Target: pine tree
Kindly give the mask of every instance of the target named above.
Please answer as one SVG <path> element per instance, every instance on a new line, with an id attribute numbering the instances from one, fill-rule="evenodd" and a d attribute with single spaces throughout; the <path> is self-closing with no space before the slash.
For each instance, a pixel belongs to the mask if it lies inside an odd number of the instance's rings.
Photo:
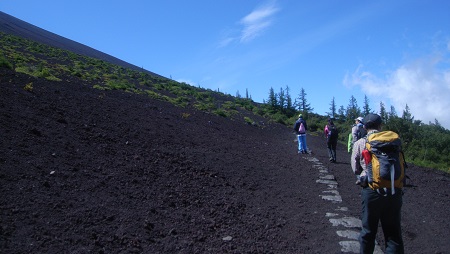
<path id="1" fill-rule="evenodd" d="M 414 121 L 414 117 L 412 117 L 412 115 L 410 111 L 409 106 L 406 104 L 405 110 L 403 112 L 402 118 L 406 121 L 410 123 L 412 123 Z"/>
<path id="2" fill-rule="evenodd" d="M 351 120 L 355 119 L 361 115 L 361 111 L 358 106 L 356 98 L 352 95 L 350 99 L 349 104 L 347 107 L 346 117 L 348 121 L 353 121 Z"/>
<path id="3" fill-rule="evenodd" d="M 280 88 L 280 93 L 278 95 L 278 105 L 281 111 L 285 111 L 284 110 L 286 107 L 286 101 L 285 92 L 283 88 Z"/>
<path id="4" fill-rule="evenodd" d="M 293 104 L 292 99 L 290 95 L 290 90 L 289 86 L 286 86 L 286 90 L 285 88 L 286 94 L 286 107 L 288 111 L 293 111 L 294 107 L 293 109 Z"/>
<path id="5" fill-rule="evenodd" d="M 391 105 L 389 114 L 389 118 L 395 118 L 397 117 L 397 113 L 394 106 Z"/>
<path id="6" fill-rule="evenodd" d="M 338 111 L 339 116 L 339 120 L 342 121 L 346 121 L 345 110 L 345 109 L 343 105 L 341 105 Z"/>
<path id="7" fill-rule="evenodd" d="M 367 96 L 365 94 L 364 99 L 363 114 L 366 115 L 372 113 L 372 111 L 369 105 L 369 100 Z"/>
<path id="8" fill-rule="evenodd" d="M 298 101 L 296 101 L 296 104 L 299 111 L 306 115 L 308 112 L 312 112 L 313 109 L 307 101 L 306 97 L 307 93 L 305 92 L 304 88 L 301 88 L 301 91 L 298 98 L 297 97 Z"/>
<path id="9" fill-rule="evenodd" d="M 271 87 L 269 91 L 269 95 L 268 102 L 267 102 L 269 106 L 272 110 L 276 109 L 277 105 L 277 95 L 275 93 L 273 88 Z"/>
<path id="10" fill-rule="evenodd" d="M 336 114 L 336 110 L 337 112 L 336 108 L 335 97 L 333 97 L 331 102 L 330 105 L 330 112 L 326 113 L 330 116 L 328 117 L 335 118 Z"/>
<path id="11" fill-rule="evenodd" d="M 383 102 L 380 102 L 380 112 L 379 110 L 380 116 L 384 124 L 386 124 L 388 120 L 388 115 L 386 111 L 385 106 Z"/>

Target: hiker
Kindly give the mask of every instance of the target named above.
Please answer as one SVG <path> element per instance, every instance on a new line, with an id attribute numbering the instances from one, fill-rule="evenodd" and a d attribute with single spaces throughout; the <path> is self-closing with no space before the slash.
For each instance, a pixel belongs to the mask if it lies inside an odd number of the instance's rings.
<path id="1" fill-rule="evenodd" d="M 355 142 L 361 138 L 365 137 L 367 133 L 365 129 L 364 128 L 364 122 L 362 117 L 358 117 L 355 119 L 355 123 L 352 127 L 351 133 L 352 135 L 351 145 L 353 148 L 353 145 Z"/>
<path id="2" fill-rule="evenodd" d="M 338 131 L 332 120 L 333 119 L 328 119 L 328 124 L 324 126 L 324 131 L 325 137 L 327 141 L 327 147 L 329 158 L 329 159 L 332 163 L 336 162 L 336 149 L 338 138 Z"/>
<path id="3" fill-rule="evenodd" d="M 375 240 L 379 222 L 380 220 L 385 239 L 386 253 L 404 253 L 404 248 L 401 231 L 401 220 L 402 192 L 400 188 L 404 185 L 400 181 L 401 179 L 393 181 L 388 180 L 380 180 L 389 182 L 388 186 L 394 187 L 383 188 L 374 185 L 380 183 L 379 179 L 373 180 L 376 176 L 372 168 L 378 166 L 372 163 L 374 157 L 368 152 L 367 144 L 373 144 L 368 141 L 371 135 L 375 137 L 387 132 L 380 133 L 381 129 L 382 120 L 380 116 L 376 114 L 368 114 L 363 120 L 365 129 L 367 130 L 367 136 L 358 140 L 354 144 L 351 159 L 351 163 L 352 169 L 355 174 L 361 174 L 361 182 L 359 183 L 363 188 L 361 193 L 362 203 L 362 229 L 359 237 L 360 245 L 360 253 L 373 253 L 375 245 Z M 393 182 L 397 185 L 395 187 Z"/>
<path id="4" fill-rule="evenodd" d="M 306 138 L 307 124 L 305 120 L 303 119 L 302 114 L 299 114 L 299 118 L 296 121 L 294 125 L 294 131 L 297 135 L 298 139 L 298 153 L 300 153 L 304 154 L 308 153 L 308 150 L 306 142 Z"/>

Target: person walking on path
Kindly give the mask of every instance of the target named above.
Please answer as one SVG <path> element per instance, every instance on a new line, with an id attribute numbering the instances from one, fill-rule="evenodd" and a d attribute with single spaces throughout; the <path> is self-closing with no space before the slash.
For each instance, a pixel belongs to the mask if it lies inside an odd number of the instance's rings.
<path id="1" fill-rule="evenodd" d="M 338 138 L 338 131 L 332 120 L 333 119 L 328 119 L 328 124 L 324 127 L 324 131 L 325 137 L 327 141 L 327 148 L 330 162 L 336 162 L 336 149 Z"/>
<path id="2" fill-rule="evenodd" d="M 306 138 L 307 124 L 305 120 L 303 119 L 302 114 L 300 114 L 294 125 L 294 131 L 297 135 L 298 139 L 298 153 L 300 153 L 304 154 L 308 153 L 308 150 L 306 142 Z"/>
<path id="3" fill-rule="evenodd" d="M 404 253 L 404 248 L 401 231 L 401 219 L 402 193 L 401 189 L 395 190 L 391 189 L 383 195 L 377 190 L 373 189 L 368 185 L 367 178 L 369 173 L 369 169 L 365 162 L 363 152 L 367 152 L 366 147 L 366 139 L 373 134 L 381 131 L 382 118 L 376 114 L 368 114 L 363 120 L 365 129 L 367 130 L 367 137 L 360 139 L 354 143 L 351 159 L 351 165 L 352 169 L 355 174 L 360 174 L 361 182 L 359 183 L 363 188 L 361 193 L 362 205 L 362 229 L 359 237 L 360 245 L 360 253 L 373 253 L 375 245 L 375 240 L 380 220 L 385 239 L 386 253 Z"/>
<path id="4" fill-rule="evenodd" d="M 351 145 L 352 147 L 354 143 L 361 138 L 365 137 L 367 133 L 364 127 L 363 117 L 359 117 L 355 119 L 355 123 L 352 127 L 351 134 L 352 136 L 351 141 Z"/>

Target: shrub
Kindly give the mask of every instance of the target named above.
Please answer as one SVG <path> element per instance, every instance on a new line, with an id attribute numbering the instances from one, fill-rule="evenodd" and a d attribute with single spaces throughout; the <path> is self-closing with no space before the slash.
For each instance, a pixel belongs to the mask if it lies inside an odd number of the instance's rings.
<path id="1" fill-rule="evenodd" d="M 29 82 L 31 83 L 26 84 L 23 89 L 26 91 L 31 92 L 32 92 L 33 88 L 33 82 Z"/>
<path id="2" fill-rule="evenodd" d="M 256 122 L 250 118 L 248 117 L 244 117 L 244 121 L 248 124 L 250 125 L 257 126 Z"/>
<path id="3" fill-rule="evenodd" d="M 15 68 L 15 71 L 18 72 L 30 75 L 32 75 L 32 71 L 31 70 L 30 71 L 28 67 L 24 66 L 19 66 Z"/>
<path id="4" fill-rule="evenodd" d="M 106 90 L 110 90 L 110 88 L 99 85 L 94 85 L 93 88 L 95 89 L 104 90 L 102 91 Z"/>
<path id="5" fill-rule="evenodd" d="M 222 109 L 216 109 L 218 110 L 214 110 L 213 113 L 220 116 L 227 117 L 228 117 L 228 115 L 226 111 Z"/>
<path id="6" fill-rule="evenodd" d="M 227 109 L 229 109 L 236 110 L 237 108 L 234 102 L 230 101 L 227 101 L 223 103 L 222 106 Z"/>
<path id="7" fill-rule="evenodd" d="M 165 101 L 169 101 L 169 97 L 160 94 L 150 90 L 145 90 L 145 91 L 149 97 L 153 98 L 154 99 Z"/>
<path id="8" fill-rule="evenodd" d="M 32 73 L 35 75 L 32 75 L 38 77 L 42 78 L 45 78 L 51 76 L 50 71 L 49 69 L 40 67 L 40 68 Z"/>
<path id="9" fill-rule="evenodd" d="M 212 103 L 203 103 L 199 102 L 197 103 L 193 106 L 199 110 L 206 111 L 211 110 L 215 110 L 216 108 L 216 106 Z"/>
<path id="10" fill-rule="evenodd" d="M 180 97 L 176 97 L 176 98 L 171 100 L 171 103 L 178 106 L 185 107 L 189 104 L 189 99 L 185 97 L 181 96 Z"/>
<path id="11" fill-rule="evenodd" d="M 134 84 L 129 83 L 123 80 L 110 80 L 106 82 L 106 86 L 110 87 L 111 89 L 120 90 L 128 90 L 133 89 L 135 88 Z"/>
<path id="12" fill-rule="evenodd" d="M 13 69 L 13 65 L 2 55 L 0 55 L 0 67 L 4 68 Z"/>
<path id="13" fill-rule="evenodd" d="M 44 78 L 48 79 L 46 80 L 55 81 L 61 81 L 61 79 L 52 75 Z"/>

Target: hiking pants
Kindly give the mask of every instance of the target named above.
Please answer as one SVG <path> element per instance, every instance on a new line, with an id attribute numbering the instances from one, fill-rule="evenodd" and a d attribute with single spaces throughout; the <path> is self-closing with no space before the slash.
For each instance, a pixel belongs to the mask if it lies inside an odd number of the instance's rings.
<path id="1" fill-rule="evenodd" d="M 375 240 L 379 222 L 381 222 L 382 229 L 384 234 L 386 253 L 404 253 L 404 248 L 401 231 L 401 217 L 402 197 L 402 193 L 401 189 L 396 189 L 395 194 L 384 196 L 373 190 L 369 187 L 364 187 L 361 194 L 362 200 L 362 230 L 359 238 L 360 242 L 360 253 L 373 253 L 375 245 Z"/>
<path id="2" fill-rule="evenodd" d="M 327 138 L 327 147 L 329 158 L 335 161 L 336 161 L 336 151 L 337 143 L 337 139 L 333 140 L 334 139 Z"/>
<path id="3" fill-rule="evenodd" d="M 306 138 L 306 134 L 299 134 L 298 137 L 298 150 L 301 151 L 307 152 Z"/>

